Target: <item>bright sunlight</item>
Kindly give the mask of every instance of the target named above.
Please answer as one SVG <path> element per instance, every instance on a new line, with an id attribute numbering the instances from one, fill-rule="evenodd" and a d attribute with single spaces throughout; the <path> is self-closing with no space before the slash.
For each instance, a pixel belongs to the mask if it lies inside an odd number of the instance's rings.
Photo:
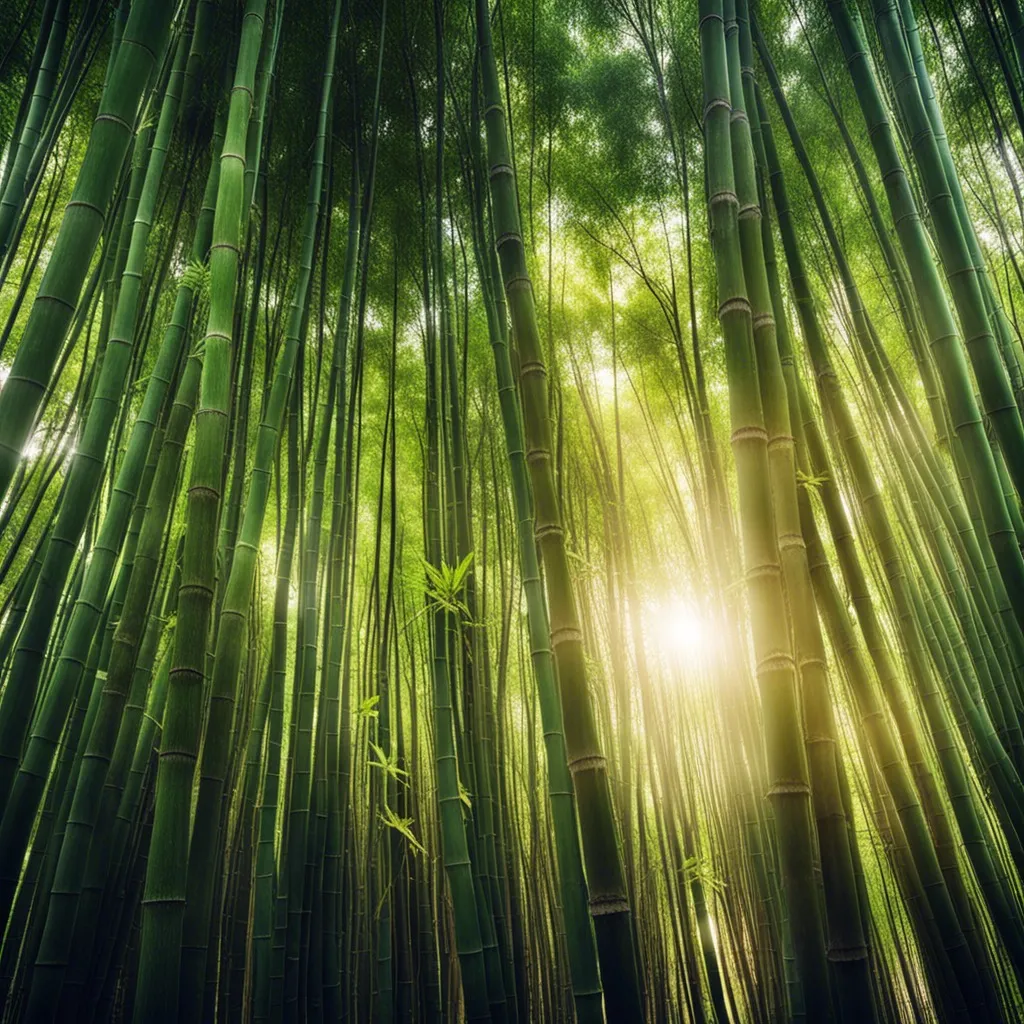
<path id="1" fill-rule="evenodd" d="M 680 667 L 692 666 L 695 662 L 705 664 L 714 656 L 718 641 L 712 619 L 693 597 L 671 594 L 656 600 L 648 602 L 645 615 L 645 631 L 652 648 L 669 664 Z"/>

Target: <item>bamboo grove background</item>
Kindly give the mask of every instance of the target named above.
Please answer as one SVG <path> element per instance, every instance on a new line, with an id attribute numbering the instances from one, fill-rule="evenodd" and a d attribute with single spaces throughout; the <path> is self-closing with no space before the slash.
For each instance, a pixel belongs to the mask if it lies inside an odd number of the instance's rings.
<path id="1" fill-rule="evenodd" d="M 0 0 L 0 989 L 6 1021 L 781 1021 L 1016 1021 L 1024 1018 L 1024 17 L 1016 0 L 418 0 Z"/>

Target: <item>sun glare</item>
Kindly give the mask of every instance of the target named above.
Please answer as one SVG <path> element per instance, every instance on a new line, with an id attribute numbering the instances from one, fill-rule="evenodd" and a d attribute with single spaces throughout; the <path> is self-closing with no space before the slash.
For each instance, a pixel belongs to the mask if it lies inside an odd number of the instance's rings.
<path id="1" fill-rule="evenodd" d="M 649 604 L 647 617 L 649 641 L 666 661 L 684 666 L 696 662 L 705 662 L 714 651 L 716 640 L 713 623 L 700 606 L 691 598 L 672 596 Z"/>
<path id="2" fill-rule="evenodd" d="M 23 458 L 28 461 L 32 461 L 40 455 L 42 448 L 42 442 L 37 434 L 31 437 L 24 447 L 22 453 Z"/>

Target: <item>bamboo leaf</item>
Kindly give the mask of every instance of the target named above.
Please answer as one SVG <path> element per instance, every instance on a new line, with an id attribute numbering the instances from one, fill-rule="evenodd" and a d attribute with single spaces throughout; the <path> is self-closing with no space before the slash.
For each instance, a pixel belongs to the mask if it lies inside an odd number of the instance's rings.
<path id="1" fill-rule="evenodd" d="M 385 826 L 398 832 L 407 840 L 415 853 L 426 853 L 426 849 L 412 831 L 413 818 L 400 817 L 386 804 L 383 810 L 378 816 Z"/>

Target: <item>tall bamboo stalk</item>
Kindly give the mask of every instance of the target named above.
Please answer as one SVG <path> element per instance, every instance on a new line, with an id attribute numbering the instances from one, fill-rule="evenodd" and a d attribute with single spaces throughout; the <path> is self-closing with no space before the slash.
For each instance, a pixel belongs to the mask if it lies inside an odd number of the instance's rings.
<path id="1" fill-rule="evenodd" d="M 639 1020 L 643 1012 L 637 957 L 613 812 L 605 758 L 601 753 L 586 672 L 583 649 L 554 478 L 545 365 L 537 326 L 532 286 L 526 264 L 513 171 L 492 43 L 489 12 L 483 0 L 476 0 L 476 19 L 482 74 L 487 151 L 495 239 L 519 361 L 526 457 L 533 487 L 536 537 L 545 569 L 552 642 L 561 690 L 568 762 L 577 799 L 591 913 L 593 917 L 607 1016 L 620 1020 Z"/>
<path id="2" fill-rule="evenodd" d="M 244 14 L 222 155 L 210 256 L 210 305 L 204 344 L 204 358 L 188 504 L 175 644 L 156 781 L 152 850 L 146 874 L 136 1016 L 139 1021 L 173 1020 L 177 1014 L 181 932 L 184 917 L 193 778 L 200 747 L 204 700 L 205 664 L 216 570 L 214 563 L 221 489 L 221 464 L 225 446 L 230 383 L 230 368 L 245 166 L 245 137 L 248 130 L 254 80 L 263 36 L 265 0 L 250 0 Z"/>

